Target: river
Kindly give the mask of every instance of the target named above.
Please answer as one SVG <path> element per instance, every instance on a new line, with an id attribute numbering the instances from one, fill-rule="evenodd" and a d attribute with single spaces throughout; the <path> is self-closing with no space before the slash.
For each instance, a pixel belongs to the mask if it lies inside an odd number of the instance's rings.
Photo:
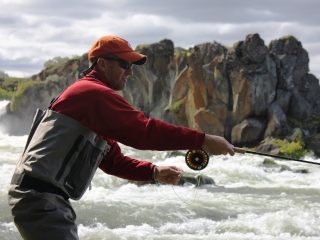
<path id="1" fill-rule="evenodd" d="M 93 180 L 92 189 L 87 191 L 81 201 L 71 201 L 77 213 L 77 220 L 80 239 L 100 240 L 104 239 L 121 240 L 216 240 L 251 239 L 256 240 L 279 239 L 320 239 L 320 166 L 302 163 L 281 161 L 274 159 L 277 163 L 287 165 L 293 171 L 282 171 L 278 168 L 265 168 L 262 164 L 264 157 L 247 154 L 237 154 L 233 157 L 227 156 L 210 157 L 209 165 L 199 173 L 210 177 L 215 180 L 216 185 L 204 185 L 199 187 L 189 184 L 182 186 L 158 185 L 153 184 L 138 186 L 125 180 L 110 176 L 98 170 Z M 7 203 L 7 194 L 8 186 L 18 158 L 23 149 L 27 136 L 9 136 L 0 132 L 0 210 L 0 239 L 16 240 L 21 238 L 13 223 Z M 125 154 L 138 159 L 147 159 L 159 165 L 175 165 L 187 172 L 194 171 L 187 167 L 183 156 L 167 157 L 166 152 L 148 151 L 140 151 L 121 145 Z M 315 161 L 319 160 L 308 157 L 304 160 Z M 309 173 L 299 173 L 301 169 L 305 170 Z"/>

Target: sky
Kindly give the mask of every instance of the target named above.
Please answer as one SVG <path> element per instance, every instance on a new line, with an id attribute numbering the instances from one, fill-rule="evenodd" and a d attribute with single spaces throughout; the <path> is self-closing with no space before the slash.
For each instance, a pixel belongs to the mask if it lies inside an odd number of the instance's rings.
<path id="1" fill-rule="evenodd" d="M 189 48 L 199 44 L 216 41 L 225 46 L 231 46 L 236 42 L 244 40 L 248 34 L 258 33 L 264 41 L 266 46 L 272 41 L 288 35 L 293 35 L 301 42 L 303 47 L 309 54 L 309 64 L 310 72 L 320 79 L 320 0 L 182 0 L 76 0 L 0 0 L 0 69 L 13 77 L 28 77 L 41 71 L 46 61 L 58 56 L 63 57 L 80 56 L 88 51 L 92 44 L 100 37 L 106 35 L 116 35 L 129 41 L 133 48 L 140 44 L 149 44 L 161 41 L 166 38 L 172 40 L 175 47 Z"/>

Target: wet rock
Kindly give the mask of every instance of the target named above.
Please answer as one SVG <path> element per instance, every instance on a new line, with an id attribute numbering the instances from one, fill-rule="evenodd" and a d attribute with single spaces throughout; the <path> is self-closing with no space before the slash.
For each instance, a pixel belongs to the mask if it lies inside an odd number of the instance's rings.
<path id="1" fill-rule="evenodd" d="M 278 155 L 280 151 L 279 146 L 274 143 L 270 142 L 266 142 L 268 143 L 263 143 L 258 146 L 256 150 L 258 152 L 269 154 L 276 155 Z"/>
<path id="2" fill-rule="evenodd" d="M 214 179 L 205 175 L 197 173 L 185 172 L 184 172 L 182 177 L 178 185 L 182 185 L 192 184 L 198 186 L 206 185 L 210 184 L 215 185 Z"/>
<path id="3" fill-rule="evenodd" d="M 264 133 L 266 126 L 266 121 L 263 119 L 257 119 L 251 118 L 243 121 L 232 129 L 231 141 L 233 144 L 244 143 L 253 143 L 259 141 Z"/>
<path id="4" fill-rule="evenodd" d="M 269 159 L 265 159 L 262 164 L 264 168 L 265 171 L 270 172 L 277 172 L 288 171 L 292 171 L 291 168 L 286 165 L 279 164 L 274 161 L 275 160 Z"/>

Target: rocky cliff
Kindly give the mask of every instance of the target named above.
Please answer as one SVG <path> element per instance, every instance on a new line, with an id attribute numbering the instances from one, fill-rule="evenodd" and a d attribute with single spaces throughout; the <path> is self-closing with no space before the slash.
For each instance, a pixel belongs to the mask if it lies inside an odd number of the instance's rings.
<path id="1" fill-rule="evenodd" d="M 299 41 L 293 36 L 288 36 L 272 41 L 267 47 L 258 34 L 252 34 L 228 48 L 217 42 L 199 44 L 189 49 L 175 48 L 173 42 L 167 39 L 151 44 L 139 45 L 136 50 L 148 56 L 148 61 L 144 66 L 133 66 L 134 74 L 128 82 L 125 90 L 121 93 L 132 106 L 144 112 L 146 116 L 156 118 L 179 125 L 185 126 L 212 134 L 223 136 L 237 146 L 256 145 L 267 137 L 290 138 L 297 129 L 303 133 L 309 147 L 315 151 L 319 151 L 320 88 L 318 79 L 313 75 L 309 73 L 309 61 L 308 54 Z M 81 72 L 88 67 L 87 54 L 79 58 L 71 60 L 66 64 L 54 69 L 47 69 L 32 77 L 33 83 L 24 89 L 22 94 L 13 98 L 8 109 L 8 113 L 2 120 L 8 126 L 11 133 L 26 134 L 36 108 L 46 108 L 52 98 L 81 76 Z M 12 119 L 12 115 L 18 115 L 25 127 L 17 132 L 17 124 Z"/>

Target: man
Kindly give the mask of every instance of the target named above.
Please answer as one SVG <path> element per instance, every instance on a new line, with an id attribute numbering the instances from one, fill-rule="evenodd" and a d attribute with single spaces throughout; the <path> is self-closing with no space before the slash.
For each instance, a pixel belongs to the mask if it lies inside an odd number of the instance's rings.
<path id="1" fill-rule="evenodd" d="M 77 228 L 75 222 L 76 216 L 68 198 L 79 200 L 89 185 L 97 167 L 108 174 L 135 181 L 157 181 L 169 184 L 177 184 L 182 174 L 182 170 L 176 167 L 168 166 L 156 166 L 150 162 L 137 160 L 123 155 L 117 142 L 142 150 L 170 150 L 203 149 L 214 155 L 223 154 L 234 155 L 233 146 L 222 137 L 206 134 L 186 128 L 172 125 L 165 122 L 150 118 L 146 118 L 143 113 L 134 109 L 119 95 L 115 91 L 124 89 L 129 76 L 133 75 L 132 64 L 141 65 L 147 61 L 147 57 L 134 51 L 126 40 L 115 36 L 104 36 L 97 40 L 88 52 L 88 56 L 91 67 L 84 72 L 84 77 L 78 80 L 53 101 L 47 111 L 38 110 L 31 128 L 25 149 L 18 163 L 11 182 L 11 187 L 9 191 L 9 201 L 16 226 L 24 239 L 78 239 Z"/>

